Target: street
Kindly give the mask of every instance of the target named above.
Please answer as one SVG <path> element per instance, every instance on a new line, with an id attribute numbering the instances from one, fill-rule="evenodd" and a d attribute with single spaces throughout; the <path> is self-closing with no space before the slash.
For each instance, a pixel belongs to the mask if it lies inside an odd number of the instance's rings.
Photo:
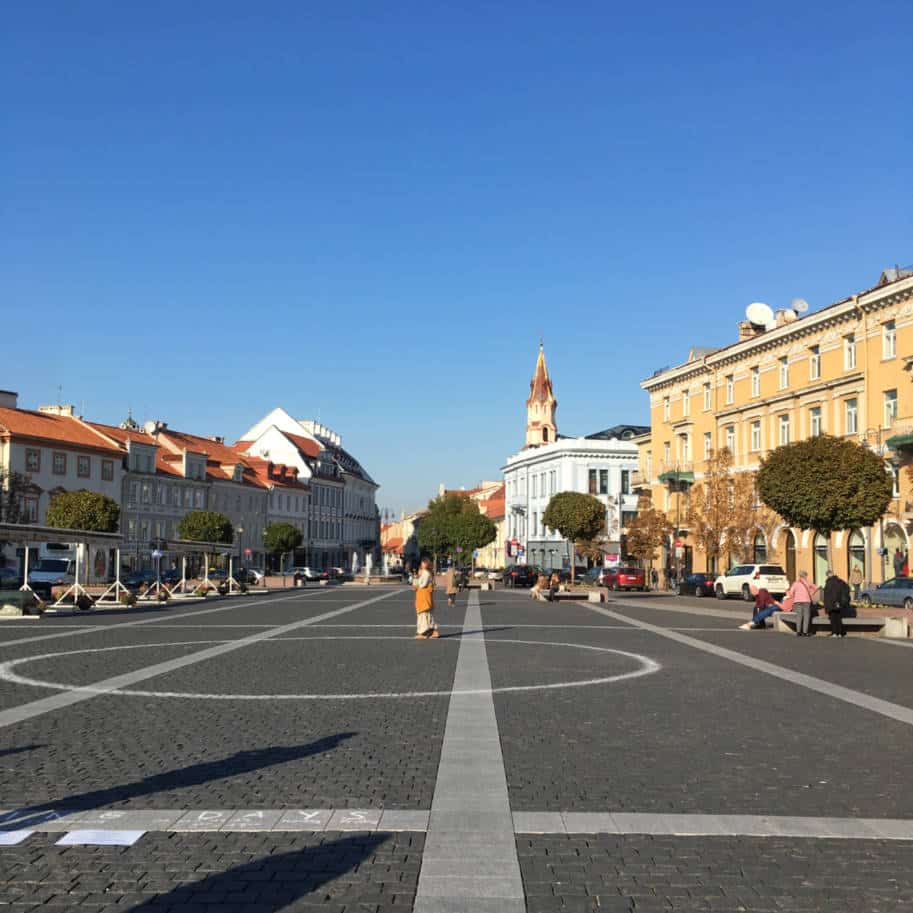
<path id="1" fill-rule="evenodd" d="M 751 612 L 743 603 L 621 592 L 604 604 L 532 602 L 524 591 L 469 591 L 450 610 L 438 592 L 439 641 L 416 642 L 410 588 L 349 585 L 160 610 L 108 612 L 1 626 L 0 635 L 0 805 L 7 846 L 0 846 L 0 909 L 112 911 L 482 911 L 898 911 L 913 905 L 913 648 L 868 637 L 806 639 L 737 629 Z M 90 832 L 130 832 L 131 845 L 101 846 Z M 67 833 L 75 845 L 55 845 Z"/>

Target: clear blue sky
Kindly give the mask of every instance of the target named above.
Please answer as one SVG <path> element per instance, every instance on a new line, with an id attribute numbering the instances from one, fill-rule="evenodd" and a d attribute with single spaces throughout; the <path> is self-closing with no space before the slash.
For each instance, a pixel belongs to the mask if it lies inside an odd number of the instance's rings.
<path id="1" fill-rule="evenodd" d="M 186 430 L 234 438 L 275 404 L 334 426 L 382 485 L 378 503 L 396 509 L 422 504 L 442 480 L 452 487 L 496 476 L 504 458 L 523 443 L 527 386 L 542 333 L 558 397 L 560 431 L 577 434 L 648 417 L 640 380 L 661 365 L 682 361 L 689 344 L 726 344 L 747 303 L 759 299 L 780 307 L 799 294 L 817 307 L 873 284 L 883 266 L 913 262 L 913 121 L 909 46 L 913 9 L 908 1 L 859 3 L 664 4 L 554 3 L 219 3 L 19 3 L 6 7 L 0 51 L 4 136 L 0 153 L 2 356 L 0 387 L 17 389 L 25 407 L 62 397 L 99 421 L 157 417 Z"/>

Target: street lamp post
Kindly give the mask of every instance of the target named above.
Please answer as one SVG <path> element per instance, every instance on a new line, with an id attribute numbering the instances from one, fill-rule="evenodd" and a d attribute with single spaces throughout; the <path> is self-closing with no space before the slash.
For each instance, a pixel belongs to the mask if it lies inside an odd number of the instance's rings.
<path id="1" fill-rule="evenodd" d="M 239 557 L 238 566 L 242 568 L 243 554 L 243 536 L 244 530 L 243 526 L 239 525 L 236 530 L 238 535 L 238 545 Z"/>

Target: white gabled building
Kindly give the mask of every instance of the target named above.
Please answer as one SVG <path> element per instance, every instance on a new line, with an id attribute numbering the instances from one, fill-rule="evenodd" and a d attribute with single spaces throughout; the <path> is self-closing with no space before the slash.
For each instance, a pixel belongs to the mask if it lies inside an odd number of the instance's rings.
<path id="1" fill-rule="evenodd" d="M 551 496 L 565 490 L 592 494 L 606 505 L 607 555 L 618 551 L 624 525 L 636 515 L 637 498 L 631 491 L 632 476 L 638 465 L 638 449 L 633 439 L 649 429 L 643 426 L 619 425 L 580 438 L 558 435 L 556 420 L 557 405 L 543 350 L 541 346 L 527 401 L 526 445 L 521 451 L 509 457 L 502 469 L 505 485 L 505 550 L 507 564 L 523 562 L 548 569 L 570 567 L 572 545 L 556 531 L 545 528 L 543 517 Z"/>

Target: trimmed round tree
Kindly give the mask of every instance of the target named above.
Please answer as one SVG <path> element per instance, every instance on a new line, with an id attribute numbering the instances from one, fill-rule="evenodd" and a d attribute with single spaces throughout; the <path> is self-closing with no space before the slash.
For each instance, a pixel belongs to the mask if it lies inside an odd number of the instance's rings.
<path id="1" fill-rule="evenodd" d="M 264 546 L 268 552 L 278 555 L 292 553 L 302 544 L 303 536 L 299 529 L 290 523 L 284 522 L 277 522 L 269 525 L 263 532 Z"/>
<path id="2" fill-rule="evenodd" d="M 579 541 L 593 540 L 603 532 L 606 522 L 606 506 L 594 496 L 577 492 L 565 491 L 552 496 L 542 518 L 543 525 L 549 528 L 558 530 L 561 535 L 575 545 Z M 575 582 L 575 558 L 571 558 L 571 583 Z"/>
<path id="3" fill-rule="evenodd" d="M 778 447 L 762 460 L 757 476 L 757 487 L 761 500 L 789 525 L 805 530 L 814 529 L 826 537 L 830 549 L 830 532 L 872 526 L 883 516 L 892 498 L 893 483 L 882 458 L 864 446 L 852 441 L 827 435 L 821 435 Z"/>
<path id="4" fill-rule="evenodd" d="M 60 493 L 54 496 L 48 508 L 45 521 L 46 525 L 59 528 L 108 533 L 118 532 L 120 509 L 116 501 L 102 494 L 88 491 L 71 491 Z"/>
<path id="5" fill-rule="evenodd" d="M 181 539 L 192 541 L 228 544 L 232 542 L 234 533 L 233 526 L 229 518 L 218 511 L 194 510 L 185 514 L 178 524 L 178 534 Z"/>

